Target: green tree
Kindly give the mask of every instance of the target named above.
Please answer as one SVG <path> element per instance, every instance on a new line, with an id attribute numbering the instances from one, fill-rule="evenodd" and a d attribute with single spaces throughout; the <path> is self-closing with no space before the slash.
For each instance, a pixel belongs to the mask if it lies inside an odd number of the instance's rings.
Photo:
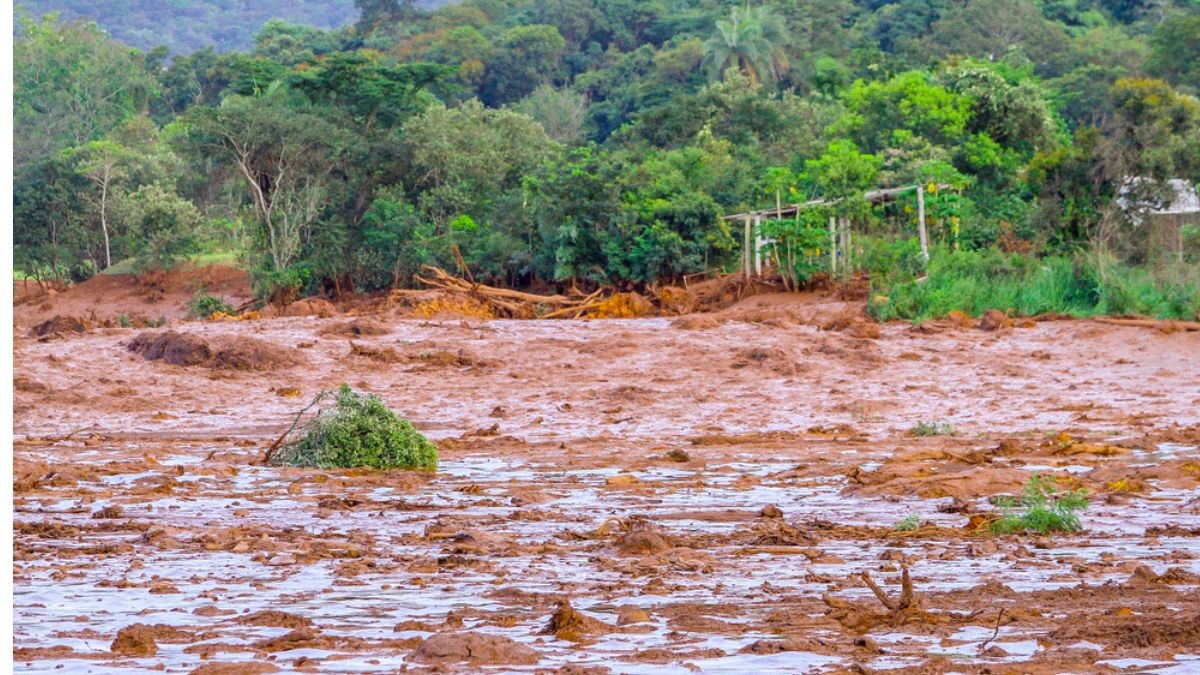
<path id="1" fill-rule="evenodd" d="M 752 83 L 779 79 L 787 72 L 788 62 L 785 46 L 789 40 L 787 28 L 782 18 L 772 12 L 768 7 L 761 6 L 754 8 L 731 8 L 729 19 L 717 20 L 713 34 L 704 44 L 706 56 L 705 64 L 712 78 L 717 79 L 728 67 L 735 66 L 747 74 Z"/>
<path id="2" fill-rule="evenodd" d="M 589 106 L 587 98 L 583 95 L 568 89 L 557 89 L 548 85 L 542 85 L 526 98 L 511 106 L 513 110 L 526 115 L 538 121 L 552 140 L 562 144 L 576 144 L 583 140 L 585 123 Z"/>
<path id="3" fill-rule="evenodd" d="M 201 157 L 209 157 L 229 166 L 242 178 L 254 212 L 261 227 L 271 270 L 284 271 L 295 261 L 310 230 L 326 207 L 330 177 L 350 140 L 344 131 L 320 116 L 289 105 L 287 88 L 276 86 L 262 98 L 229 95 L 218 108 L 193 108 L 185 118 L 186 132 L 177 138 L 183 149 Z"/>
<path id="4" fill-rule="evenodd" d="M 103 269 L 112 266 L 110 226 L 110 210 L 119 183 L 126 175 L 125 165 L 128 153 L 123 146 L 108 140 L 94 141 L 68 152 L 68 156 L 75 162 L 76 170 L 94 185 L 94 189 L 87 199 L 92 205 L 103 236 L 104 248 Z"/>
<path id="5" fill-rule="evenodd" d="M 507 102 L 521 99 L 533 92 L 539 85 L 552 82 L 559 71 L 566 42 L 555 26 L 545 25 L 525 25 L 512 27 L 506 31 L 487 63 L 483 82 L 480 91 L 480 98 L 490 106 L 498 106 Z"/>
<path id="6" fill-rule="evenodd" d="M 146 108 L 158 91 L 157 83 L 146 71 L 137 51 L 113 41 L 94 24 L 80 21 L 60 23 L 58 15 L 52 14 L 37 22 L 23 16 L 13 50 L 14 164 L 19 167 L 37 159 L 47 157 L 67 148 L 98 140 L 128 117 Z"/>
<path id="7" fill-rule="evenodd" d="M 1194 95 L 1200 95 L 1200 9 L 1190 14 L 1178 14 L 1169 17 L 1155 27 L 1150 37 L 1151 50 L 1146 65 L 1147 72 L 1152 75 L 1163 78 L 1177 87 Z"/>

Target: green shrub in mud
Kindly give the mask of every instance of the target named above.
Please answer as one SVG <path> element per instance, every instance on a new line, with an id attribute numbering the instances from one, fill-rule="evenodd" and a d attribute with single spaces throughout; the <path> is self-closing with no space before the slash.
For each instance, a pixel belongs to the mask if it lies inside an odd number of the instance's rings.
<path id="1" fill-rule="evenodd" d="M 1003 516 L 992 524 L 992 530 L 998 533 L 1011 533 L 1034 532 L 1045 534 L 1052 532 L 1075 532 L 1083 529 L 1077 511 L 1085 509 L 1090 505 L 1085 490 L 1059 491 L 1052 477 L 1046 477 L 1035 473 L 1026 484 L 1021 497 L 1001 497 L 995 501 L 1003 510 Z"/>
<path id="2" fill-rule="evenodd" d="M 396 415 L 375 395 L 359 393 L 344 385 L 335 392 L 322 392 L 297 418 L 297 422 L 285 437 L 293 437 L 268 453 L 267 464 L 279 466 L 300 466 L 326 469 L 368 467 L 379 469 L 398 469 L 437 470 L 438 449 L 408 421 Z M 304 424 L 300 424 L 301 417 L 310 409 L 331 398 L 335 405 L 314 415 Z"/>

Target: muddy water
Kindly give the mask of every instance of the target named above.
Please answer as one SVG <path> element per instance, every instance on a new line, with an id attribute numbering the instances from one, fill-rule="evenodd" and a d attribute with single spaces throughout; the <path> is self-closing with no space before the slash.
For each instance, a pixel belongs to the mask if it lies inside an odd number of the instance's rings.
<path id="1" fill-rule="evenodd" d="M 159 668 L 178 673 L 221 662 L 329 672 L 383 672 L 424 667 L 422 641 L 437 633 L 499 635 L 534 649 L 536 664 L 513 657 L 516 648 L 441 667 L 533 671 L 572 665 L 621 672 L 825 672 L 858 665 L 875 670 L 1078 672 L 1125 668 L 1181 673 L 1200 665 L 1200 449 L 1200 338 L 1068 321 L 997 333 L 951 330 L 931 335 L 887 325 L 880 340 L 861 340 L 804 326 L 730 322 L 702 330 L 675 329 L 669 321 L 426 323 L 393 320 L 390 334 L 354 342 L 397 350 L 409 359 L 389 364 L 351 355 L 348 340 L 322 333 L 330 320 L 289 319 L 237 324 L 187 324 L 181 329 L 207 336 L 247 335 L 302 352 L 303 365 L 265 373 L 218 371 L 146 361 L 122 349 L 134 332 L 111 331 L 47 342 L 17 340 L 15 658 L 23 671 L 83 672 Z M 342 382 L 377 393 L 443 446 L 436 475 L 261 468 L 254 462 L 309 397 Z M 1092 499 L 1080 535 L 997 535 L 967 526 L 972 515 L 995 513 L 989 496 L 1017 492 L 1033 472 L 1059 476 L 1064 487 L 1086 487 Z M 868 571 L 891 598 L 899 598 L 901 566 L 910 569 L 916 604 L 888 611 L 858 575 Z M 114 653 L 117 632 L 135 622 L 153 627 L 153 653 Z M 549 633 L 544 629 L 562 599 L 591 620 L 584 631 Z M 906 433 L 918 421 L 952 422 L 956 437 L 917 438 Z M 443 350 L 469 357 L 469 368 L 426 358 Z M 912 533 L 893 526 L 912 514 L 923 524 Z"/>

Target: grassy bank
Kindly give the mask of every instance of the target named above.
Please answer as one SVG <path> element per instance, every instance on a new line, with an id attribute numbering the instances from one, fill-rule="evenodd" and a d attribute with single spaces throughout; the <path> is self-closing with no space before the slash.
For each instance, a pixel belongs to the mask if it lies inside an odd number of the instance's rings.
<path id="1" fill-rule="evenodd" d="M 873 288 L 869 311 L 880 320 L 898 319 L 920 321 L 944 316 L 951 311 L 959 311 L 977 317 L 991 308 L 1023 316 L 1054 312 L 1079 316 L 1134 314 L 1163 319 L 1195 319 L 1200 313 L 1200 272 L 1193 265 L 1155 271 L 1104 261 L 1092 256 L 1038 258 L 992 250 L 977 251 L 939 251 L 932 257 L 926 278 L 891 283 L 881 282 Z"/>

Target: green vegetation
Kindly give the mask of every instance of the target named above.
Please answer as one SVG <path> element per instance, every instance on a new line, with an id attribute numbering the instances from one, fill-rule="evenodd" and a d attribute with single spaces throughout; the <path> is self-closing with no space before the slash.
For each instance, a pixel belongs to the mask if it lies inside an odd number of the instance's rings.
<path id="1" fill-rule="evenodd" d="M 895 531 L 906 532 L 915 531 L 920 529 L 921 523 L 920 516 L 914 513 L 897 522 L 894 526 Z"/>
<path id="2" fill-rule="evenodd" d="M 314 405 L 330 397 L 336 401 L 336 408 L 318 414 L 300 429 L 298 439 L 287 443 L 271 456 L 270 461 L 274 465 L 325 468 L 344 468 L 367 467 L 379 469 L 404 469 L 435 470 L 437 465 L 437 448 L 408 422 L 389 410 L 377 396 L 357 393 L 344 384 L 337 392 L 324 392 L 315 399 Z"/>
<path id="3" fill-rule="evenodd" d="M 956 433 L 954 426 L 948 422 L 932 421 L 919 421 L 909 432 L 910 435 L 918 437 L 943 436 L 954 436 Z"/>
<path id="4" fill-rule="evenodd" d="M 921 320 L 944 316 L 953 309 L 977 316 L 989 309 L 1012 309 L 1024 316 L 1053 313 L 1087 316 L 1109 314 L 1140 314 L 1164 318 L 1190 319 L 1200 314 L 1200 275 L 1196 269 L 1174 268 L 1159 272 L 1084 256 L 1048 256 L 1040 258 L 988 249 L 980 251 L 959 251 L 943 252 L 932 259 L 927 278 L 920 281 L 906 281 L 881 290 L 869 307 L 873 315 L 882 320 L 897 318 Z"/>
<path id="5" fill-rule="evenodd" d="M 852 223 L 851 253 L 837 263 L 838 275 L 869 274 L 876 317 L 917 320 L 959 311 L 1130 313 L 1189 319 L 1200 310 L 1200 223 L 1164 219 L 1148 212 L 1167 198 L 1168 179 L 1200 180 L 1200 81 L 1193 56 L 1200 41 L 1200 11 L 1193 0 L 1166 0 L 1152 10 L 1111 0 L 1081 4 L 986 0 L 946 3 L 804 0 L 645 2 L 627 0 L 464 0 L 435 8 L 405 0 L 355 0 L 357 22 L 348 2 L 249 7 L 218 0 L 173 3 L 68 1 L 65 15 L 21 16 L 14 48 L 14 251 L 16 271 L 24 277 L 74 282 L 113 268 L 138 272 L 230 251 L 252 273 L 258 294 L 279 300 L 315 293 L 379 292 L 407 285 L 422 265 L 464 266 L 479 281 L 507 286 L 643 288 L 706 272 L 738 270 L 744 231 L 721 216 L 780 204 L 822 202 L 799 215 L 762 224 L 770 261 L 790 289 L 821 282 L 830 272 L 828 220 Z M 864 190 L 921 184 L 932 259 L 927 263 L 917 239 L 918 199 L 915 189 L 868 203 Z M 149 48 L 145 26 L 170 26 L 187 25 L 164 34 L 174 52 Z M 74 18 L 98 13 L 113 33 Z M 244 53 L 205 49 L 209 36 L 221 47 L 240 43 Z"/>
<path id="6" fill-rule="evenodd" d="M 198 292 L 188 304 L 189 311 L 188 316 L 191 318 L 208 318 L 217 313 L 228 315 L 232 315 L 236 313 L 235 309 L 220 298 Z"/>
<path id="7" fill-rule="evenodd" d="M 997 498 L 996 502 L 1003 510 L 1003 516 L 992 524 L 992 530 L 998 533 L 1011 533 L 1034 532 L 1044 534 L 1052 532 L 1074 532 L 1083 529 L 1077 512 L 1087 508 L 1089 504 L 1085 490 L 1060 491 L 1052 477 L 1046 477 L 1035 473 L 1027 483 L 1021 496 Z"/>

